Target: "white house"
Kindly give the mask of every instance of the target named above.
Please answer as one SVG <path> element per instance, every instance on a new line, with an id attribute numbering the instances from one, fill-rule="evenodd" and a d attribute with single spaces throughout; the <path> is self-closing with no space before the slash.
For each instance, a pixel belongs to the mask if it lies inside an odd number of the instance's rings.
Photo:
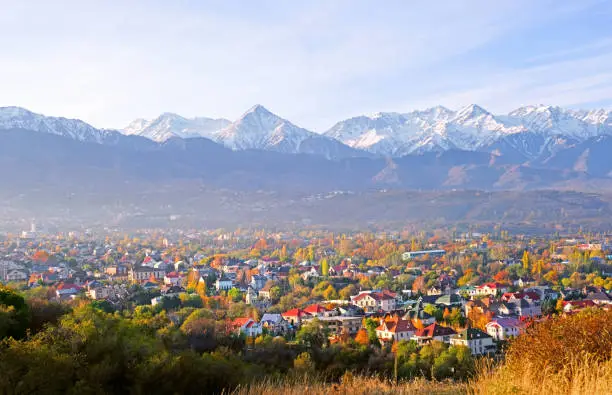
<path id="1" fill-rule="evenodd" d="M 240 333 L 244 333 L 247 337 L 254 337 L 258 336 L 262 334 L 262 326 L 258 323 L 252 319 L 247 317 L 242 318 L 237 318 L 232 322 L 232 326 Z"/>
<path id="2" fill-rule="evenodd" d="M 498 294 L 499 293 L 506 293 L 508 289 L 507 286 L 501 285 L 503 284 L 496 283 L 492 282 L 494 283 L 486 283 L 482 285 L 476 287 L 476 295 L 490 295 L 494 296 Z"/>
<path id="3" fill-rule="evenodd" d="M 4 277 L 4 281 L 8 282 L 17 281 L 23 281 L 27 280 L 28 276 L 26 272 L 21 270 L 15 269 L 13 270 L 8 271 Z"/>
<path id="4" fill-rule="evenodd" d="M 520 321 L 514 318 L 497 318 L 487 323 L 485 327 L 487 332 L 493 339 L 498 340 L 506 340 L 510 338 L 518 336 L 522 331 L 524 326 L 520 322 Z"/>
<path id="5" fill-rule="evenodd" d="M 384 342 L 390 342 L 408 340 L 413 336 L 417 329 L 413 325 L 410 320 L 406 320 L 396 317 L 386 320 L 382 320 L 381 325 L 376 328 L 376 334 L 379 339 Z"/>
<path id="6" fill-rule="evenodd" d="M 183 281 L 183 276 L 177 272 L 169 272 L 171 273 L 167 273 L 164 277 L 164 284 L 168 285 L 169 286 L 181 286 Z"/>
<path id="7" fill-rule="evenodd" d="M 217 291 L 226 290 L 233 288 L 233 281 L 225 276 L 222 276 L 216 280 L 215 283 L 215 287 Z"/>
<path id="8" fill-rule="evenodd" d="M 480 355 L 491 354 L 496 351 L 496 347 L 492 337 L 488 334 L 476 328 L 468 328 L 458 334 L 450 339 L 450 345 L 462 345 L 470 348 L 472 355 Z"/>
<path id="9" fill-rule="evenodd" d="M 396 309 L 396 298 L 384 291 L 381 292 L 377 291 L 363 291 L 355 296 L 351 296 L 351 303 L 360 307 L 365 311 L 369 312 L 380 311 L 388 312 Z"/>

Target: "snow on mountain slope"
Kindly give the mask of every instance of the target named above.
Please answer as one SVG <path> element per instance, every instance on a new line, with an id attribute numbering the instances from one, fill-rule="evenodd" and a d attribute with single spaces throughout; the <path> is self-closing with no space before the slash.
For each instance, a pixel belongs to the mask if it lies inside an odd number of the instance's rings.
<path id="1" fill-rule="evenodd" d="M 0 107 L 0 129 L 22 129 L 58 135 L 71 138 L 80 141 L 104 144 L 116 140 L 121 137 L 120 133 L 116 131 L 98 129 L 80 120 L 57 117 L 50 117 L 34 113 L 28 110 L 18 107 Z"/>
<path id="2" fill-rule="evenodd" d="M 137 135 L 146 137 L 157 142 L 162 142 L 174 137 L 184 138 L 203 137 L 211 138 L 214 133 L 230 124 L 230 121 L 223 119 L 214 119 L 202 117 L 189 119 L 172 113 L 165 113 L 153 120 L 137 119 L 123 129 L 123 133 L 129 135 Z"/>
<path id="3" fill-rule="evenodd" d="M 225 128 L 213 134 L 212 139 L 234 150 L 254 149 L 275 151 L 286 153 L 302 153 L 319 154 L 329 158 L 348 156 L 353 156 L 352 150 L 341 143 L 331 138 L 323 136 L 299 127 L 269 111 L 261 105 L 255 105 L 234 122 Z"/>
<path id="4" fill-rule="evenodd" d="M 442 107 L 436 107 L 422 111 L 414 111 L 406 114 L 394 113 L 379 113 L 372 116 L 359 116 L 338 123 L 324 134 L 332 137 L 352 147 L 363 149 L 377 154 L 394 156 L 420 152 L 456 149 L 473 151 L 486 149 L 492 146 L 500 147 L 505 146 L 511 147 L 527 157 L 531 157 L 546 152 L 554 152 L 557 146 L 565 146 L 569 142 L 582 141 L 595 136 L 612 134 L 612 113 L 604 110 L 584 111 L 564 110 L 558 107 L 542 106 L 530 106 L 520 108 L 506 115 L 497 116 L 478 106 L 473 104 L 454 112 Z M 506 144 L 497 144 L 503 140 Z"/>

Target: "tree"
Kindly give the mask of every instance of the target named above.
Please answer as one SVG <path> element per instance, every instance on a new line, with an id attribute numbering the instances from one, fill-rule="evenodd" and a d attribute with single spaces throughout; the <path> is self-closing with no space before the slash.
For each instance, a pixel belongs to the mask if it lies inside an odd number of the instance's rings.
<path id="1" fill-rule="evenodd" d="M 307 352 L 303 352 L 296 357 L 294 361 L 294 369 L 300 372 L 305 373 L 313 372 L 315 369 L 315 365 L 309 353 Z"/>
<path id="2" fill-rule="evenodd" d="M 526 249 L 523 254 L 522 261 L 522 265 L 524 270 L 529 270 L 530 260 L 529 252 Z"/>
<path id="3" fill-rule="evenodd" d="M 366 318 L 364 324 L 364 326 L 368 334 L 369 338 L 370 344 L 378 345 L 380 344 L 376 333 L 376 329 L 379 325 L 378 321 L 374 319 L 370 318 Z"/>
<path id="4" fill-rule="evenodd" d="M 354 284 L 350 284 L 343 288 L 339 291 L 339 297 L 344 300 L 349 300 L 351 296 L 356 294 L 357 292 L 357 288 Z"/>
<path id="5" fill-rule="evenodd" d="M 234 302 L 238 302 L 242 300 L 242 294 L 239 289 L 235 288 L 231 288 L 228 292 L 228 297 Z"/>
<path id="6" fill-rule="evenodd" d="M 277 301 L 280 299 L 281 295 L 281 288 L 278 286 L 274 286 L 270 288 L 270 297 L 273 301 Z"/>
<path id="7" fill-rule="evenodd" d="M 0 340 L 6 337 L 11 337 L 15 339 L 20 339 L 24 337 L 30 322 L 30 312 L 24 298 L 16 292 L 0 285 Z"/>
<path id="8" fill-rule="evenodd" d="M 543 269 L 544 263 L 545 262 L 541 259 L 537 259 L 539 260 L 536 260 L 532 268 L 532 273 L 538 277 L 538 279 L 541 275 Z"/>
<path id="9" fill-rule="evenodd" d="M 328 339 L 327 332 L 327 328 L 316 318 L 307 323 L 303 325 L 299 330 L 296 335 L 296 340 L 300 343 L 312 347 L 320 348 L 327 344 Z"/>
<path id="10" fill-rule="evenodd" d="M 357 332 L 357 334 L 355 338 L 355 342 L 361 345 L 362 345 L 366 346 L 370 344 L 368 332 L 366 329 L 362 328 Z"/>
<path id="11" fill-rule="evenodd" d="M 321 275 L 327 277 L 329 274 L 329 264 L 327 259 L 325 258 L 323 258 L 320 262 L 320 269 Z"/>

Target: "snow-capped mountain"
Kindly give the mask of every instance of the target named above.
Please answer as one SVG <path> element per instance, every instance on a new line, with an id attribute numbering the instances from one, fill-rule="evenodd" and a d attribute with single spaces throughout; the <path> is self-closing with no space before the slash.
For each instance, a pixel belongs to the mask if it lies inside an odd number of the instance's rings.
<path id="1" fill-rule="evenodd" d="M 564 146 L 596 136 L 612 134 L 612 113 L 604 110 L 586 111 L 565 110 L 558 107 L 544 106 L 531 106 L 520 108 L 506 115 L 497 116 L 478 106 L 473 104 L 454 112 L 443 107 L 436 107 L 426 110 L 407 113 L 378 113 L 372 116 L 359 116 L 338 123 L 324 134 L 332 137 L 352 147 L 363 149 L 381 155 L 399 156 L 411 153 L 457 149 L 472 151 L 487 150 L 492 147 L 499 148 L 506 145 L 518 151 L 527 158 L 554 151 L 556 146 Z"/>
<path id="2" fill-rule="evenodd" d="M 34 113 L 21 107 L 0 107 L 0 130 L 5 129 L 21 129 L 53 134 L 71 138 L 80 141 L 102 144 L 111 143 L 122 137 L 120 133 L 116 131 L 98 129 L 80 120 L 60 117 L 50 117 Z"/>
<path id="3" fill-rule="evenodd" d="M 242 115 L 239 119 L 220 131 L 214 134 L 213 139 L 234 150 L 255 149 L 270 149 L 279 150 L 285 152 L 295 152 L 299 151 L 299 146 L 302 141 L 310 137 L 314 134 L 305 129 L 298 127 L 290 122 L 272 113 L 260 105 L 255 105 Z"/>
<path id="4" fill-rule="evenodd" d="M 355 117 L 338 123 L 324 134 L 318 134 L 297 126 L 256 104 L 233 123 L 225 119 L 187 118 L 167 112 L 152 120 L 137 119 L 121 131 L 98 129 L 80 120 L 40 115 L 18 107 L 0 107 L 0 130 L 21 129 L 53 134 L 85 142 L 146 148 L 173 138 L 205 137 L 235 151 L 251 149 L 289 153 L 307 153 L 335 159 L 357 156 L 401 156 L 413 153 L 438 152 L 453 150 L 492 152 L 504 156 L 507 161 L 523 162 L 537 160 L 541 163 L 561 150 L 572 147 L 599 136 L 612 136 L 612 112 L 605 110 L 580 111 L 542 105 L 522 107 L 505 115 L 495 115 L 477 105 L 469 105 L 455 112 L 440 106 L 424 110 L 404 113 L 385 112 Z"/>
<path id="5" fill-rule="evenodd" d="M 211 139 L 233 150 L 241 150 L 252 149 L 273 151 L 287 153 L 301 153 L 316 154 L 331 158 L 336 158 L 357 155 L 356 151 L 333 139 L 301 128 L 271 112 L 261 105 L 255 105 L 242 115 L 239 119 L 220 131 L 213 134 Z"/>
<path id="6" fill-rule="evenodd" d="M 184 138 L 203 137 L 211 138 L 213 134 L 230 124 L 230 121 L 225 119 L 215 119 L 203 117 L 198 117 L 189 119 L 173 113 L 164 113 L 155 119 L 151 120 L 138 119 L 132 122 L 122 130 L 124 134 L 131 135 L 137 135 L 146 137 L 157 142 L 162 142 L 174 137 Z"/>

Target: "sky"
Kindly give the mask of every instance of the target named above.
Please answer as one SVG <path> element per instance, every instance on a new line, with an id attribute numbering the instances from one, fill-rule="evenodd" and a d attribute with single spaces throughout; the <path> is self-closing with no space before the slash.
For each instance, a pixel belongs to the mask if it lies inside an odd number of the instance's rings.
<path id="1" fill-rule="evenodd" d="M 386 111 L 406 112 L 438 105 L 456 109 L 474 102 L 494 113 L 504 113 L 527 104 L 547 104 L 573 108 L 612 108 L 612 2 L 603 0 L 448 0 L 444 1 L 390 0 L 381 1 L 341 0 L 278 1 L 252 0 L 234 1 L 98 0 L 61 1 L 0 0 L 0 106 L 21 106 L 38 113 L 81 119 L 97 127 L 122 128 L 136 118 L 152 119 L 167 111 L 188 117 L 201 116 L 235 119 L 257 103 L 298 125 L 322 133 L 336 122 L 356 115 Z"/>

